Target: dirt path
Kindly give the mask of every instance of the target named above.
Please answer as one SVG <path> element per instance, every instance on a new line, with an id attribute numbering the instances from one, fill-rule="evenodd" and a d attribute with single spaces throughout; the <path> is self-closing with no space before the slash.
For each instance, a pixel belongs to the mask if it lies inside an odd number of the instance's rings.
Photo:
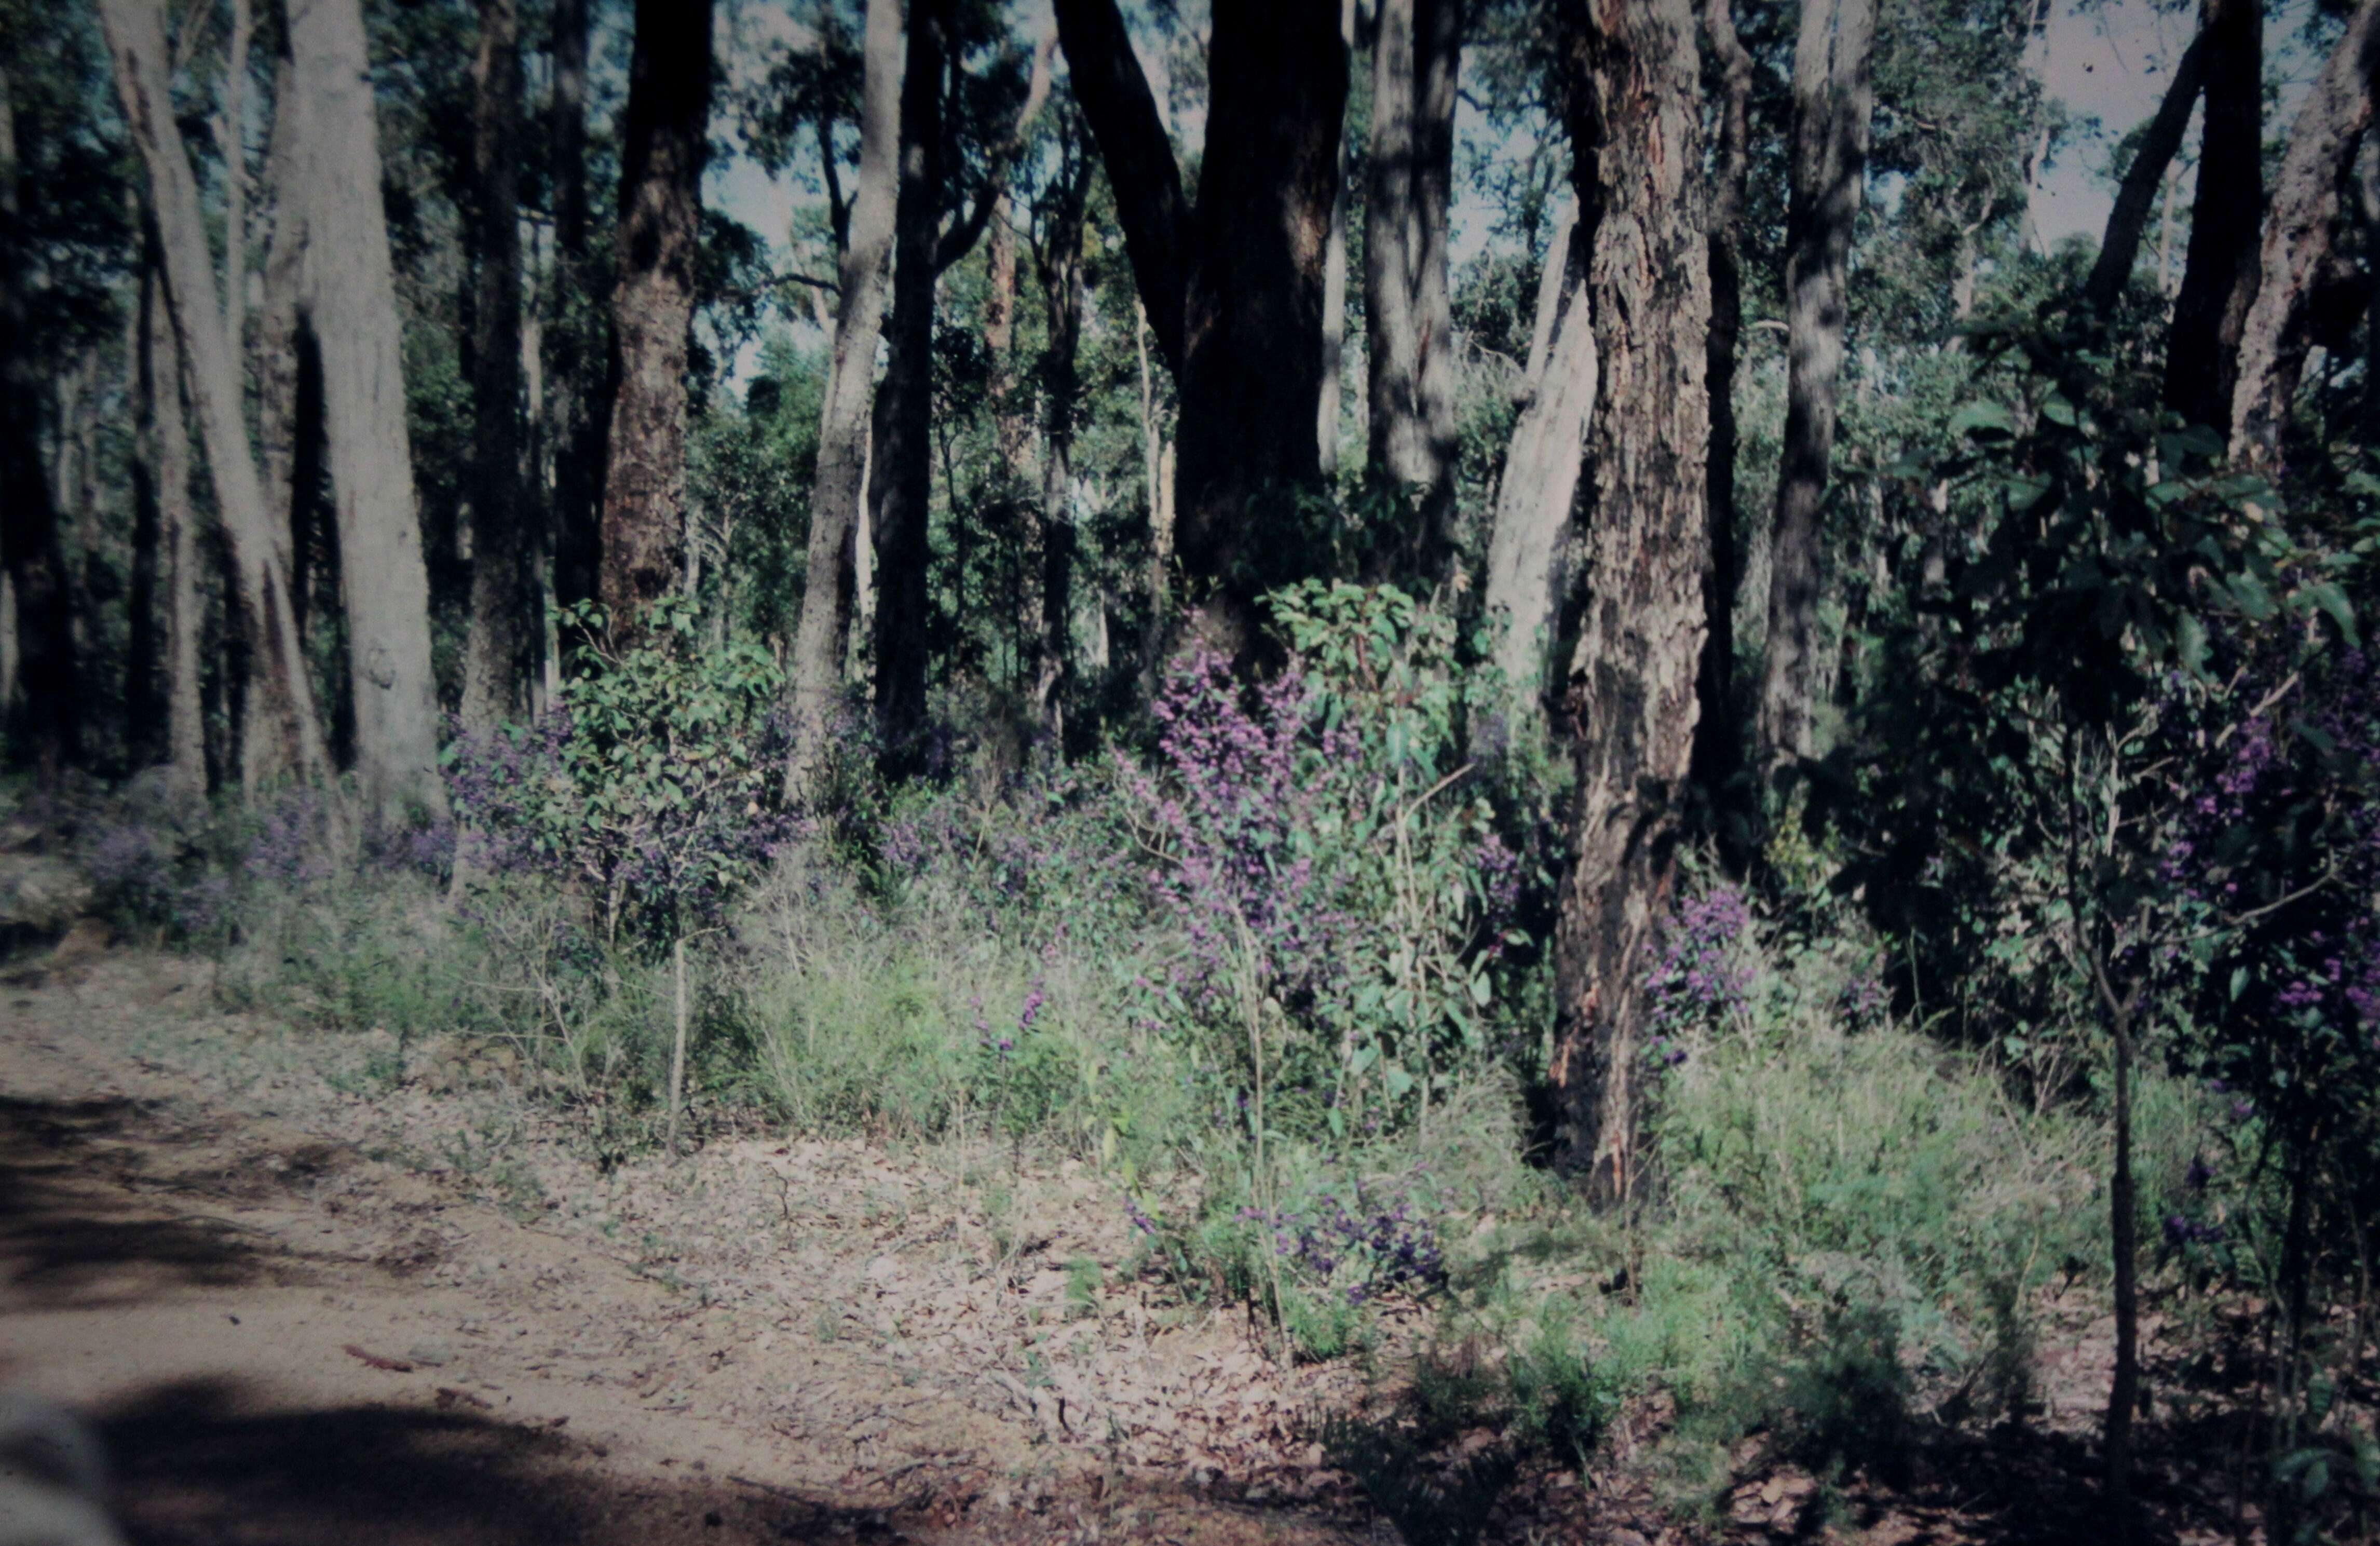
<path id="1" fill-rule="evenodd" d="M 143 1543 L 776 1542 L 789 1540 L 1312 1541 L 1370 1538 L 1304 1437 L 1299 1414 L 1349 1392 L 1350 1371 L 1276 1373 L 1232 1322 L 1166 1310 L 1118 1272 L 1131 1247 L 1114 1194 L 1088 1175 L 832 1143 L 719 1142 L 675 1168 L 646 1161 L 604 1174 L 544 1108 L 503 1087 L 501 1066 L 444 1070 L 445 1094 L 396 1079 L 386 1037 L 293 1032 L 216 1006 L 202 964 L 114 952 L 67 982 L 0 989 L 0 1372 L 98 1416 L 120 1468 L 124 1511 Z"/>

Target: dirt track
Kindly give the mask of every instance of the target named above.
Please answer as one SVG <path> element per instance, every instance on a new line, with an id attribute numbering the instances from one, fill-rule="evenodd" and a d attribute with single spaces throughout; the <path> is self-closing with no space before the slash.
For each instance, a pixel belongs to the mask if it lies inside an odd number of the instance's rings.
<path id="1" fill-rule="evenodd" d="M 368 1035 L 294 1034 L 216 1006 L 203 964 L 112 952 L 67 980 L 0 989 L 0 1372 L 94 1414 L 119 1465 L 122 1509 L 142 1543 L 724 1542 L 793 1540 L 1323 1541 L 1371 1537 L 1303 1436 L 1298 1413 L 1347 1390 L 1348 1372 L 1280 1376 L 1232 1323 L 1168 1312 L 1113 1271 L 1129 1245 L 1112 1195 L 1086 1175 L 974 1174 L 946 1154 L 907 1157 L 856 1144 L 722 1140 L 677 1168 L 644 1160 L 604 1175 L 516 1093 L 490 1083 L 438 1096 L 369 1072 L 387 1050 Z M 1082 1292 L 1085 1261 L 1106 1269 L 1100 1292 Z"/>

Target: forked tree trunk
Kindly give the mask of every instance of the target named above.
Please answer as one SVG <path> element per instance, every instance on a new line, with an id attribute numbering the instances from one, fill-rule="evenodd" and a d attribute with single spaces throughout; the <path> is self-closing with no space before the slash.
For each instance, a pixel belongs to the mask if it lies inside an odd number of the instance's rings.
<path id="1" fill-rule="evenodd" d="M 2308 301 L 2332 256 L 2338 225 L 2347 217 L 2339 194 L 2374 117 L 2373 87 L 2374 66 L 2380 63 L 2380 0 L 2361 0 L 2294 124 L 2264 233 L 2256 296 L 2243 321 L 2231 414 L 2230 456 L 2234 465 L 2277 472 L 2282 441 L 2308 349 Z"/>
<path id="2" fill-rule="evenodd" d="M 1184 318 L 1177 441 L 1176 550 L 1185 574 L 1206 593 L 1194 598 L 1202 632 L 1229 652 L 1241 652 L 1254 639 L 1254 596 L 1276 578 L 1263 529 L 1269 509 L 1309 491 L 1320 476 L 1315 427 L 1320 388 L 1323 274 L 1349 67 L 1335 0 L 1217 0 L 1209 55 L 1209 103 Z"/>
<path id="3" fill-rule="evenodd" d="M 677 583 L 682 566 L 687 399 L 685 378 L 694 304 L 702 172 L 707 152 L 711 70 L 711 0 L 638 0 L 629 92 L 624 116 L 620 222 L 615 245 L 617 278 L 613 305 L 618 375 L 609 430 L 602 505 L 601 596 L 614 639 L 634 637 L 643 610 Z"/>
<path id="4" fill-rule="evenodd" d="M 2176 66 L 2164 98 L 2121 181 L 2096 261 L 2084 286 L 2085 303 L 2103 313 L 2114 305 L 2131 277 L 2155 197 L 2179 150 L 2203 84 L 2204 37 L 2194 39 Z"/>
<path id="5" fill-rule="evenodd" d="M 414 488 L 393 262 L 380 195 L 381 158 L 360 0 L 294 0 L 288 17 L 294 86 L 305 103 L 306 302 L 322 363 L 325 427 L 337 525 L 360 813 L 368 832 L 444 816 L 447 802 L 438 769 L 437 709 L 431 654 L 428 587 Z"/>
<path id="6" fill-rule="evenodd" d="M 927 714 L 929 506 L 931 491 L 932 327 L 943 177 L 942 91 L 954 14 L 953 0 L 911 0 L 900 108 L 900 169 L 896 201 L 892 313 L 887 370 L 875 404 L 876 451 L 868 493 L 875 561 L 874 676 L 877 726 L 883 752 L 894 767 L 908 766 L 924 730 Z"/>
<path id="7" fill-rule="evenodd" d="M 1453 334 L 1447 267 L 1455 111 L 1462 21 L 1461 0 L 1380 0 L 1375 44 L 1365 236 L 1369 475 L 1382 483 L 1421 491 L 1421 528 L 1410 565 L 1424 580 L 1439 578 L 1454 548 L 1454 463 L 1457 448 Z"/>
<path id="8" fill-rule="evenodd" d="M 100 0 L 99 7 L 130 134 L 147 169 L 162 242 L 166 291 L 188 386 L 200 423 L 218 508 L 232 551 L 244 632 L 250 641 L 251 699 L 261 694 L 265 711 L 251 717 L 248 734 L 269 736 L 282 751 L 276 761 L 303 781 L 327 785 L 331 771 L 290 600 L 286 560 L 274 542 L 243 419 L 238 365 L 225 329 L 196 183 L 171 108 L 160 0 Z"/>
<path id="9" fill-rule="evenodd" d="M 823 761 L 831 734 L 856 594 L 857 538 L 868 469 L 870 405 L 893 235 L 898 179 L 899 110 L 903 56 L 900 0 L 868 0 L 864 37 L 860 162 L 848 219 L 848 239 L 841 255 L 839 300 L 822 408 L 807 557 L 807 586 L 790 667 L 790 752 L 786 774 L 787 797 L 802 794 Z"/>
<path id="10" fill-rule="evenodd" d="M 43 786 L 55 787 L 79 750 L 80 695 L 66 561 L 58 538 L 56 512 L 39 444 L 41 373 L 30 357 L 25 256 L 16 249 L 19 201 L 13 101 L 6 73 L 0 73 L 0 487 L 7 490 L 8 516 L 0 521 L 0 564 L 6 571 L 14 614 L 15 699 L 0 701 L 0 714 L 8 714 L 11 745 L 28 749 Z"/>
<path id="11" fill-rule="evenodd" d="M 480 0 L 479 45 L 474 63 L 473 164 L 475 195 L 470 231 L 477 269 L 472 312 L 474 430 L 471 477 L 471 607 L 460 706 L 463 729 L 481 734 L 519 714 L 523 705 L 532 636 L 526 601 L 531 590 L 524 566 L 531 520 L 520 464 L 521 255 L 518 230 L 519 154 L 522 88 L 516 0 Z"/>
<path id="12" fill-rule="evenodd" d="M 1538 285 L 1532 341 L 1522 388 L 1523 402 L 1509 443 L 1491 532 L 1484 603 L 1498 630 L 1493 658 L 1511 689 L 1515 712 L 1535 717 L 1543 700 L 1546 671 L 1566 578 L 1563 554 L 1571 540 L 1572 514 L 1582 469 L 1587 425 L 1597 396 L 1598 359 L 1587 291 L 1589 254 L 1578 228 L 1576 204 L 1566 201 L 1559 212 Z"/>
<path id="13" fill-rule="evenodd" d="M 2186 420 L 2228 435 L 2240 328 L 2254 293 L 2264 205 L 2262 161 L 2262 0 L 2203 0 L 2201 17 L 2204 107 L 2200 157 L 2180 290 L 2176 299 L 2167 351 L 2164 403 Z"/>
<path id="14" fill-rule="evenodd" d="M 1708 256 L 1712 301 L 1706 356 L 1710 426 L 1706 475 L 1712 559 L 1703 591 L 1706 634 L 1697 677 L 1698 721 L 1694 762 L 1695 782 L 1715 810 L 1730 810 L 1738 801 L 1731 786 L 1741 767 L 1742 749 L 1734 700 L 1734 615 L 1740 570 L 1736 536 L 1736 460 L 1739 442 L 1733 393 L 1742 322 L 1741 226 L 1746 208 L 1751 159 L 1750 106 L 1755 65 L 1735 29 L 1731 0 L 1704 0 L 1703 27 L 1723 94 L 1716 111 L 1718 133 L 1709 218 Z M 1722 847 L 1735 860 L 1732 823 L 1722 824 Z"/>
<path id="15" fill-rule="evenodd" d="M 1593 429 L 1594 514 L 1585 525 L 1581 637 L 1572 662 L 1560 721 L 1572 736 L 1578 777 L 1570 829 L 1573 865 L 1563 882 L 1555 945 L 1558 1022 L 1552 1079 L 1559 1104 L 1558 1157 L 1604 1199 L 1628 1199 L 1633 1185 L 1645 1062 L 1644 979 L 1654 921 L 1670 895 L 1696 718 L 1694 685 L 1704 630 L 1703 574 L 1709 561 L 1706 489 L 1708 421 L 1706 337 L 1710 302 L 1702 198 L 1698 67 L 1690 0 L 1597 0 L 1566 7 L 1564 53 L 1582 214 L 1605 406 Z"/>
<path id="16" fill-rule="evenodd" d="M 1319 480 L 1318 433 L 1325 270 L 1348 63 L 1336 0 L 1220 0 L 1214 8 L 1207 136 L 1195 219 L 1182 190 L 1178 165 L 1114 0 L 1057 0 L 1056 12 L 1077 99 L 1101 152 L 1150 331 L 1179 383 L 1173 547 L 1192 589 L 1197 630 L 1231 653 L 1252 642 L 1255 593 L 1276 576 L 1258 525 L 1273 502 L 1295 498 Z"/>
<path id="17" fill-rule="evenodd" d="M 1793 71 L 1794 119 L 1785 286 L 1789 345 L 1788 402 L 1770 548 L 1770 587 L 1764 682 L 1757 735 L 1763 774 L 1812 754 L 1818 661 L 1815 639 L 1822 584 L 1819 521 L 1830 473 L 1843 354 L 1849 255 L 1862 196 L 1873 108 L 1872 64 L 1876 0 L 1811 0 L 1803 11 Z"/>

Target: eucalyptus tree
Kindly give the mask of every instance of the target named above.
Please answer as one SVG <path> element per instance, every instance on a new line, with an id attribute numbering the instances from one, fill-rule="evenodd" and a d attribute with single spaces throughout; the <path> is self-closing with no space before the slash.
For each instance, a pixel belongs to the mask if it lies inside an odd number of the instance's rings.
<path id="1" fill-rule="evenodd" d="M 472 186 L 469 218 L 471 257 L 476 269 L 472 325 L 471 591 L 461 697 L 461 721 L 468 730 L 484 733 L 523 709 L 530 639 L 526 542 L 535 520 L 521 467 L 522 280 L 519 220 L 523 83 L 517 0 L 480 0 L 478 46 L 473 64 Z"/>
<path id="2" fill-rule="evenodd" d="M 2240 336 L 2257 284 L 2259 239 L 2264 217 L 2262 0 L 2202 0 L 2203 128 L 2186 259 L 2167 347 L 2164 406 L 2223 435 L 2229 432 Z"/>
<path id="3" fill-rule="evenodd" d="M 1705 629 L 1702 577 L 1709 560 L 1706 488 L 1709 390 L 1706 376 L 1710 297 L 1702 178 L 1702 104 L 1690 0 L 1631 0 L 1597 6 L 1569 0 L 1557 6 L 1580 219 L 1602 390 L 1591 432 L 1592 513 L 1585 521 L 1581 630 L 1557 716 L 1572 738 L 1577 778 L 1569 830 L 1572 863 L 1562 882 L 1555 936 L 1556 1040 L 1552 1069 L 1560 1160 L 1603 1198 L 1626 1201 L 1633 1192 L 1643 1098 L 1645 949 L 1670 893 L 1683 822 L 1696 716 L 1695 684 Z"/>

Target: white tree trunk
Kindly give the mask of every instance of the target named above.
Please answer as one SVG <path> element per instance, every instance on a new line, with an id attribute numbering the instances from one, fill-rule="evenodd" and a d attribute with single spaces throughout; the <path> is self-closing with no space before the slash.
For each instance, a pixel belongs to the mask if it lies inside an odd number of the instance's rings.
<path id="1" fill-rule="evenodd" d="M 1521 412 L 1512 432 L 1499 491 L 1489 550 L 1484 604 L 1498 631 L 1493 658 L 1512 693 L 1516 707 L 1534 713 L 1543 688 L 1544 668 L 1564 582 L 1563 556 L 1583 463 L 1585 434 L 1597 390 L 1598 357 L 1586 300 L 1585 253 L 1575 251 L 1576 207 L 1566 201 L 1560 210 L 1540 279 Z"/>
<path id="2" fill-rule="evenodd" d="M 446 799 L 437 766 L 437 708 L 431 656 L 427 579 L 416 506 L 392 258 L 380 195 L 382 164 L 359 0 L 292 0 L 288 12 L 293 79 L 306 114 L 307 298 L 322 359 L 329 459 L 335 495 L 356 734 L 357 775 L 365 822 L 372 828 L 443 816 Z"/>
<path id="3" fill-rule="evenodd" d="M 785 780 L 788 796 L 800 793 L 824 755 L 842 674 L 855 601 L 877 346 L 881 334 L 894 225 L 903 51 L 900 0 L 868 0 L 866 18 L 860 164 L 840 275 L 840 301 L 823 406 L 808 554 L 808 581 L 791 668 L 791 750 Z"/>
<path id="4" fill-rule="evenodd" d="M 147 169 L 161 232 L 167 297 L 223 522 L 229 539 L 255 663 L 253 691 L 265 691 L 273 712 L 257 723 L 287 748 L 286 764 L 303 780 L 328 785 L 331 770 L 290 602 L 287 566 L 275 544 L 246 429 L 238 365 L 225 330 L 196 181 L 172 111 L 161 0 L 98 0 L 127 122 Z"/>

